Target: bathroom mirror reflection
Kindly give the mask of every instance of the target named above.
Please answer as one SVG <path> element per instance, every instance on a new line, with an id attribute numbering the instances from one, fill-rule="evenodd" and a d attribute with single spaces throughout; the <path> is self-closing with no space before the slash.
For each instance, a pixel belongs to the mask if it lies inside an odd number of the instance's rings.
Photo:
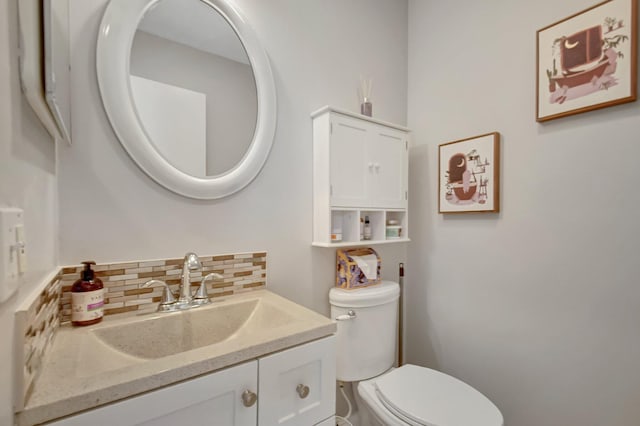
<path id="1" fill-rule="evenodd" d="M 170 164 L 186 174 L 201 178 L 223 174 L 238 164 L 251 145 L 256 127 L 258 104 L 255 79 L 249 58 L 241 41 L 229 22 L 208 3 L 200 0 L 160 0 L 146 11 L 135 32 L 130 55 L 130 82 L 136 113 L 149 139 L 159 153 Z"/>

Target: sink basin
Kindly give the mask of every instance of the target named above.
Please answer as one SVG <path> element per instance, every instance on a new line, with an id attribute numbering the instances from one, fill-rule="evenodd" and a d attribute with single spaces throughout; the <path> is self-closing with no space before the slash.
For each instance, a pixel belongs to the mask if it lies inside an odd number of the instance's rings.
<path id="1" fill-rule="evenodd" d="M 235 303 L 219 304 L 215 303 L 179 312 L 158 314 L 137 320 L 94 329 L 91 333 L 105 344 L 122 353 L 139 358 L 152 359 L 160 358 L 244 337 L 257 336 L 279 326 L 286 324 L 295 319 L 284 310 L 261 299 L 250 299 Z"/>

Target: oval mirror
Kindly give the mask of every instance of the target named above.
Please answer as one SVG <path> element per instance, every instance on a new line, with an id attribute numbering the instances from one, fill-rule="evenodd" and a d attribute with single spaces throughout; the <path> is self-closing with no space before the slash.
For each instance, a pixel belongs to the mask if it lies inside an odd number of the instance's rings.
<path id="1" fill-rule="evenodd" d="M 101 23 L 97 46 L 97 73 L 102 100 L 112 126 L 122 145 L 138 166 L 154 180 L 173 192 L 196 199 L 216 199 L 235 193 L 250 183 L 260 171 L 269 154 L 276 126 L 276 104 L 274 83 L 268 59 L 250 27 L 237 9 L 224 0 L 111 0 L 106 9 Z"/>

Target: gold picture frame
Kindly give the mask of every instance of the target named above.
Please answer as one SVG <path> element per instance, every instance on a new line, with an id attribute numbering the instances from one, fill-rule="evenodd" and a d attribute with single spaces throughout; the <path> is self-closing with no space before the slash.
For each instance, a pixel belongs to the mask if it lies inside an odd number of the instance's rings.
<path id="1" fill-rule="evenodd" d="M 541 122 L 633 101 L 637 98 L 637 0 L 608 0 L 566 18 L 537 31 L 537 70 L 536 121 Z"/>
<path id="2" fill-rule="evenodd" d="M 499 212 L 500 205 L 499 192 L 500 145 L 500 135 L 497 131 L 439 145 L 439 213 L 494 213 Z"/>

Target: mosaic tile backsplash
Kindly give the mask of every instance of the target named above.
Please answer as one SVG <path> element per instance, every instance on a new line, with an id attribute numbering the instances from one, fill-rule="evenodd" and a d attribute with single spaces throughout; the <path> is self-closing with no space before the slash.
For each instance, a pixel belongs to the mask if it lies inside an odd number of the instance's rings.
<path id="1" fill-rule="evenodd" d="M 79 278 L 83 265 L 64 267 L 50 280 L 35 300 L 31 301 L 27 308 L 16 312 L 17 337 L 23 340 L 17 359 L 24 371 L 21 377 L 17 377 L 16 410 L 22 409 L 39 370 L 43 356 L 59 325 L 70 322 L 71 298 L 71 286 Z M 183 258 L 161 260 L 100 264 L 95 265 L 96 276 L 103 281 L 105 292 L 105 301 L 104 312 L 105 316 L 140 314 L 155 311 L 162 295 L 162 287 L 142 288 L 143 284 L 152 279 L 165 281 L 175 294 L 180 284 Z M 199 285 L 203 277 L 212 272 L 223 275 L 223 279 L 208 281 L 207 288 L 210 298 L 221 297 L 266 287 L 266 252 L 257 252 L 211 256 L 199 256 L 202 266 L 201 270 L 190 272 L 192 291 Z"/>
<path id="2" fill-rule="evenodd" d="M 155 311 L 162 295 L 163 287 L 142 288 L 143 284 L 152 279 L 164 280 L 176 294 L 180 282 L 183 263 L 183 258 L 173 259 L 97 265 L 93 268 L 105 287 L 105 301 L 104 312 L 105 316 L 131 312 L 141 313 Z M 191 272 L 191 283 L 195 288 L 199 285 L 203 277 L 212 272 L 222 274 L 224 280 L 211 280 L 207 282 L 207 289 L 211 298 L 220 297 L 264 287 L 266 283 L 266 252 L 213 256 L 199 256 L 203 266 L 201 270 Z M 83 266 L 64 267 L 61 272 L 61 293 L 60 304 L 61 324 L 70 321 L 71 307 L 71 286 L 79 277 Z"/>
<path id="3" fill-rule="evenodd" d="M 17 411 L 23 408 L 24 398 L 29 392 L 39 370 L 44 353 L 52 340 L 60 323 L 59 307 L 61 283 L 61 276 L 58 272 L 47 284 L 42 292 L 25 309 L 17 311 L 15 317 L 16 335 L 18 339 L 22 337 L 22 343 L 16 344 L 17 350 L 16 359 L 17 363 L 16 376 L 16 399 L 15 404 Z"/>

